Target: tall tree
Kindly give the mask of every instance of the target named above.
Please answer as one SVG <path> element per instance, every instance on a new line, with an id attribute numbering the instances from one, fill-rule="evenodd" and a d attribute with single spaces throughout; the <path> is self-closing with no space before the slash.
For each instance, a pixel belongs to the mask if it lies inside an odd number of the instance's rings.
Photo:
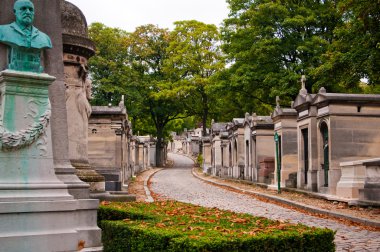
<path id="1" fill-rule="evenodd" d="M 227 55 L 231 66 L 223 74 L 221 89 L 225 93 L 230 93 L 231 102 L 236 103 L 236 107 L 249 111 L 268 113 L 272 108 L 275 96 L 280 95 L 284 101 L 293 99 L 299 88 L 299 79 L 302 74 L 310 75 L 307 82 L 309 90 L 313 88 L 315 81 L 310 74 L 312 70 L 321 64 L 320 56 L 325 52 L 332 40 L 334 28 L 340 16 L 336 14 L 335 0 L 316 1 L 272 0 L 228 0 L 230 11 L 229 18 L 225 20 L 222 35 L 224 42 L 223 48 Z"/>
<path id="2" fill-rule="evenodd" d="M 170 37 L 168 29 L 161 29 L 153 25 L 147 25 L 136 28 L 135 32 L 128 34 L 119 30 L 106 27 L 100 24 L 93 24 L 90 28 L 90 34 L 96 43 L 97 49 L 97 55 L 90 61 L 92 78 L 94 79 L 95 87 L 99 93 L 99 100 L 102 101 L 102 95 L 106 94 L 112 97 L 114 94 L 123 94 L 127 95 L 127 109 L 133 120 L 135 132 L 146 133 L 151 134 L 157 137 L 156 160 L 156 166 L 162 166 L 162 156 L 164 145 L 164 139 L 167 134 L 167 125 L 171 121 L 182 117 L 182 104 L 179 99 L 169 96 L 161 95 L 166 88 L 171 89 L 171 84 L 169 78 L 163 71 L 163 63 L 167 56 L 167 49 Z M 150 127 L 153 123 L 154 127 Z"/>
<path id="3" fill-rule="evenodd" d="M 107 104 L 117 105 L 122 95 L 126 96 L 125 104 L 128 111 L 129 117 L 133 123 L 134 130 L 139 118 L 143 117 L 143 113 L 141 109 L 142 105 L 142 98 L 140 94 L 131 83 L 131 79 L 134 75 L 132 68 L 131 57 L 129 52 L 129 48 L 131 43 L 131 34 L 120 29 L 108 27 L 100 23 L 93 23 L 89 28 L 89 35 L 96 45 L 96 54 L 90 59 L 89 64 L 91 76 L 93 83 L 93 95 L 94 99 L 90 102 L 94 105 L 109 105 Z M 147 127 L 135 130 L 144 133 Z M 140 123 L 139 126 L 146 126 Z"/>
<path id="4" fill-rule="evenodd" d="M 218 29 L 215 25 L 206 24 L 193 20 L 188 21 L 181 21 L 175 22 L 175 28 L 171 33 L 171 40 L 168 49 L 168 57 L 165 63 L 165 71 L 171 76 L 172 80 L 176 84 L 171 91 L 171 95 L 179 95 L 185 99 L 184 104 L 188 113 L 197 116 L 202 120 L 203 130 L 203 135 L 206 135 L 207 121 L 210 113 L 214 108 L 213 106 L 215 97 L 212 96 L 210 87 L 214 84 L 213 76 L 224 67 L 224 63 L 220 45 L 220 37 Z"/>
<path id="5" fill-rule="evenodd" d="M 319 82 L 324 83 L 328 82 L 334 84 L 337 88 L 346 92 L 351 90 L 356 92 L 360 90 L 358 85 L 361 79 L 366 80 L 371 87 L 380 86 L 380 2 L 377 0 L 363 0 L 359 1 L 351 0 L 340 0 L 337 8 L 343 22 L 339 23 L 334 32 L 334 40 L 323 59 L 323 65 L 315 70 L 315 75 Z"/>
<path id="6" fill-rule="evenodd" d="M 127 78 L 130 68 L 125 63 L 125 59 L 128 55 L 128 45 L 127 43 L 128 33 L 119 29 L 107 27 L 100 23 L 92 23 L 89 29 L 89 35 L 96 45 L 96 53 L 90 60 L 89 64 L 92 80 L 93 78 L 94 96 L 94 100 L 91 102 L 96 105 L 106 105 L 113 102 L 116 104 L 124 90 L 123 84 L 126 83 Z"/>
<path id="7" fill-rule="evenodd" d="M 137 28 L 135 32 L 131 35 L 130 42 L 130 52 L 132 67 L 134 73 L 133 83 L 143 99 L 145 115 L 149 115 L 151 120 L 154 124 L 157 138 L 156 151 L 156 163 L 158 167 L 163 165 L 162 155 L 164 146 L 163 143 L 165 135 L 165 128 L 170 121 L 183 117 L 182 113 L 183 105 L 178 98 L 165 95 L 165 89 L 172 89 L 172 84 L 168 76 L 163 70 L 163 65 L 168 56 L 167 50 L 170 40 L 169 31 L 166 29 L 161 29 L 153 25 L 145 25 Z"/>

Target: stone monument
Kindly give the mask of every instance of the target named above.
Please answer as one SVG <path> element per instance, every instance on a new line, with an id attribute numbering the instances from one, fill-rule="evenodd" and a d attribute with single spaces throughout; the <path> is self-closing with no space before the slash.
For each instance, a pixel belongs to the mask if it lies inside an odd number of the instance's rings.
<path id="1" fill-rule="evenodd" d="M 123 97 L 118 106 L 92 106 L 92 113 L 89 122 L 88 151 L 88 156 L 91 167 L 105 178 L 106 191 L 121 191 L 128 186 L 128 182 L 132 175 L 132 171 L 128 157 L 128 153 L 129 151 L 127 147 L 128 141 L 129 126 L 128 115 L 124 103 Z"/>
<path id="2" fill-rule="evenodd" d="M 274 124 L 274 130 L 278 136 L 277 147 L 275 145 L 275 151 L 278 150 L 278 156 L 275 160 L 275 173 L 274 182 L 270 188 L 273 189 L 278 189 L 278 173 L 277 169 L 279 168 L 280 172 L 280 181 L 281 187 L 297 188 L 298 155 L 297 134 L 297 113 L 295 109 L 291 108 L 281 107 L 279 97 L 276 97 L 276 101 L 277 105 L 274 110 L 271 116 Z"/>
<path id="3" fill-rule="evenodd" d="M 95 51 L 94 43 L 88 37 L 87 22 L 82 12 L 74 5 L 66 1 L 61 1 L 62 16 L 61 20 L 62 24 L 63 32 L 62 36 L 63 40 L 63 50 L 64 68 L 66 92 L 66 103 L 68 126 L 69 150 L 69 155 L 71 163 L 76 169 L 76 173 L 81 180 L 90 183 L 90 192 L 103 192 L 105 189 L 105 179 L 90 166 L 88 158 L 88 120 L 91 113 L 91 106 L 88 100 L 91 99 L 91 82 L 88 78 L 87 60 L 94 55 Z"/>
<path id="4" fill-rule="evenodd" d="M 57 146 L 57 142 L 53 143 L 50 123 L 53 122 L 53 114 L 57 111 L 54 103 L 52 107 L 49 98 L 49 85 L 57 83 L 56 78 L 48 74 L 43 73 L 43 64 L 50 74 L 59 73 L 59 53 L 55 55 L 43 50 L 50 48 L 56 43 L 58 51 L 62 51 L 56 31 L 60 31 L 59 23 L 55 18 L 60 11 L 59 0 L 48 0 L 35 1 L 36 9 L 43 8 L 45 13 L 36 16 L 41 19 L 37 22 L 45 23 L 44 30 L 52 32 L 53 44 L 48 35 L 38 30 L 33 24 L 35 11 L 34 4 L 28 0 L 4 0 L 0 2 L 0 7 L 3 11 L 0 19 L 1 23 L 9 23 L 0 26 L 0 66 L 6 69 L 0 73 L 0 171 L 2 175 L 0 180 L 0 242 L 2 251 L 74 251 L 78 250 L 87 251 L 101 251 L 100 230 L 96 225 L 96 200 L 77 200 L 69 194 L 68 185 L 62 182 L 55 173 L 54 145 Z M 16 21 L 10 24 L 12 17 L 11 7 L 13 3 Z"/>
<path id="5" fill-rule="evenodd" d="M 63 49 L 64 79 L 66 90 L 65 92 L 69 149 L 69 156 L 71 163 L 76 168 L 76 173 L 80 179 L 90 185 L 90 197 L 102 200 L 113 201 L 128 201 L 135 200 L 135 196 L 129 195 L 125 192 L 106 192 L 105 187 L 105 178 L 94 169 L 89 163 L 88 150 L 88 135 L 89 119 L 92 109 L 89 103 L 89 99 L 91 99 L 91 82 L 88 76 L 88 59 L 95 54 L 95 48 L 94 43 L 88 38 L 88 29 L 86 20 L 81 10 L 74 5 L 66 1 L 61 0 L 61 16 Z"/>

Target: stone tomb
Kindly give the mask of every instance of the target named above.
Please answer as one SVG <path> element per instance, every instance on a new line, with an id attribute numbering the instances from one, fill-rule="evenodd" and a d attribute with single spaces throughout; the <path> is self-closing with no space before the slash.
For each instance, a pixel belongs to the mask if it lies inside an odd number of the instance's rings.
<path id="1" fill-rule="evenodd" d="M 221 140 L 221 171 L 219 175 L 221 177 L 228 177 L 229 173 L 229 168 L 231 164 L 231 154 L 230 156 L 231 151 L 231 147 L 230 142 L 228 137 L 228 133 L 225 127 L 225 131 L 221 132 L 220 136 Z M 227 123 L 226 126 L 227 128 Z"/>
<path id="2" fill-rule="evenodd" d="M 212 156 L 211 165 L 212 167 L 211 174 L 215 176 L 221 176 L 223 163 L 222 139 L 222 134 L 225 130 L 226 126 L 226 123 L 214 123 L 214 120 L 212 120 L 211 127 L 211 133 L 212 141 L 211 139 L 212 151 Z"/>
<path id="3" fill-rule="evenodd" d="M 231 165 L 232 173 L 229 175 L 233 178 L 239 179 L 243 179 L 244 177 L 244 162 L 245 164 L 244 157 L 244 118 L 234 118 L 231 123 L 227 124 L 227 129 L 229 133 L 231 149 L 230 158 L 232 161 L 232 167 Z"/>
<path id="4" fill-rule="evenodd" d="M 313 143 L 317 148 L 318 172 L 317 178 L 318 190 L 325 193 L 335 195 L 346 198 L 359 198 L 359 190 L 364 188 L 366 173 L 371 166 L 361 165 L 347 165 L 347 162 L 378 158 L 380 157 L 380 95 L 362 94 L 346 94 L 326 93 L 326 89 L 322 88 L 314 99 L 313 104 L 317 109 L 317 141 Z M 368 161 L 362 161 L 363 164 L 368 163 Z"/>
<path id="5" fill-rule="evenodd" d="M 127 187 L 127 181 L 132 172 L 129 165 L 127 144 L 128 124 L 128 117 L 123 102 L 118 106 L 92 106 L 92 112 L 89 120 L 88 153 L 90 166 L 100 174 L 105 177 L 105 189 L 108 191 L 120 191 L 122 188 Z"/>
<path id="6" fill-rule="evenodd" d="M 134 157 L 135 165 L 135 172 L 136 174 L 144 171 L 150 168 L 150 159 L 151 155 L 150 153 L 151 147 L 151 143 L 153 143 L 153 139 L 149 136 L 134 136 L 133 140 L 134 142 L 134 149 L 135 159 Z"/>
<path id="7" fill-rule="evenodd" d="M 253 113 L 252 118 L 251 126 L 253 143 L 252 146 L 252 169 L 253 179 L 256 175 L 257 180 L 253 182 L 256 182 L 270 184 L 274 177 L 274 127 L 273 122 L 270 116 L 258 116 Z"/>
<path id="8" fill-rule="evenodd" d="M 277 172 L 278 162 L 280 169 L 280 183 L 281 187 L 296 188 L 297 186 L 298 157 L 297 148 L 297 113 L 295 109 L 289 108 L 281 108 L 279 103 L 272 114 L 272 118 L 274 125 L 274 131 L 278 134 L 279 138 L 278 145 L 278 154 L 279 158 L 275 160 L 274 186 L 277 187 L 278 183 Z"/>
<path id="9" fill-rule="evenodd" d="M 317 125 L 317 109 L 313 102 L 315 94 L 308 94 L 308 93 L 305 87 L 305 83 L 304 81 L 302 87 L 294 102 L 293 106 L 297 113 L 297 129 L 298 161 L 297 184 L 297 188 L 315 192 L 318 192 L 318 170 L 320 169 L 318 161 L 317 133 L 318 132 Z"/>
<path id="10" fill-rule="evenodd" d="M 248 113 L 245 114 L 244 127 L 244 154 L 245 152 L 244 159 L 245 160 L 244 167 L 244 179 L 246 180 L 253 181 L 253 177 L 252 160 L 253 160 L 252 153 L 252 143 L 253 143 L 251 126 L 252 120 L 252 116 L 248 115 L 250 114 Z M 255 181 L 256 179 L 256 174 L 255 176 Z"/>
<path id="11" fill-rule="evenodd" d="M 206 136 L 201 138 L 202 143 L 202 147 L 203 163 L 202 165 L 203 173 L 211 174 L 212 155 L 212 151 L 210 139 L 210 136 Z"/>
<path id="12" fill-rule="evenodd" d="M 88 77 L 88 68 L 87 63 L 89 58 L 94 55 L 95 51 L 94 43 L 88 37 L 87 22 L 82 12 L 74 5 L 66 1 L 61 1 L 61 9 L 62 17 L 61 19 L 63 31 L 62 35 L 63 45 L 63 56 L 65 83 L 66 89 L 65 93 L 68 125 L 69 153 L 71 163 L 76 168 L 76 172 L 79 178 L 85 182 L 89 183 L 91 192 L 104 192 L 105 188 L 105 179 L 90 166 L 88 156 L 88 120 L 91 113 L 91 107 L 88 100 L 91 99 L 91 82 Z"/>
<path id="13" fill-rule="evenodd" d="M 199 136 L 195 135 L 191 135 L 190 140 L 190 152 L 192 156 L 197 157 L 199 155 L 200 147 L 200 140 Z"/>

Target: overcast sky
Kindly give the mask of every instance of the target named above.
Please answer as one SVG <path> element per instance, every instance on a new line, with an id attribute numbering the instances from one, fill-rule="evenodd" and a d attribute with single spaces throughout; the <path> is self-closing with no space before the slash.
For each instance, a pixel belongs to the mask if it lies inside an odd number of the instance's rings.
<path id="1" fill-rule="evenodd" d="M 225 0 L 111 0 L 107 1 L 101 0 L 67 0 L 80 8 L 86 17 L 88 24 L 95 22 L 100 22 L 110 27 L 115 27 L 120 28 L 129 32 L 133 32 L 137 26 L 148 24 L 153 24 L 157 25 L 161 28 L 166 28 L 173 29 L 173 21 L 188 20 L 194 19 L 202 22 L 219 26 L 228 15 L 228 6 Z"/>

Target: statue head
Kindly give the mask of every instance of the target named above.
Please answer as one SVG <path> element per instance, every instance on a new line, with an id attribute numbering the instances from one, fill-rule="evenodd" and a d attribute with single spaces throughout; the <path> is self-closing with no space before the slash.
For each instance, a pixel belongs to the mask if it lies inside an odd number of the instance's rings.
<path id="1" fill-rule="evenodd" d="M 34 4 L 29 0 L 17 0 L 14 5 L 14 13 L 16 17 L 16 22 L 19 26 L 23 27 L 27 27 L 31 26 L 34 20 Z"/>

